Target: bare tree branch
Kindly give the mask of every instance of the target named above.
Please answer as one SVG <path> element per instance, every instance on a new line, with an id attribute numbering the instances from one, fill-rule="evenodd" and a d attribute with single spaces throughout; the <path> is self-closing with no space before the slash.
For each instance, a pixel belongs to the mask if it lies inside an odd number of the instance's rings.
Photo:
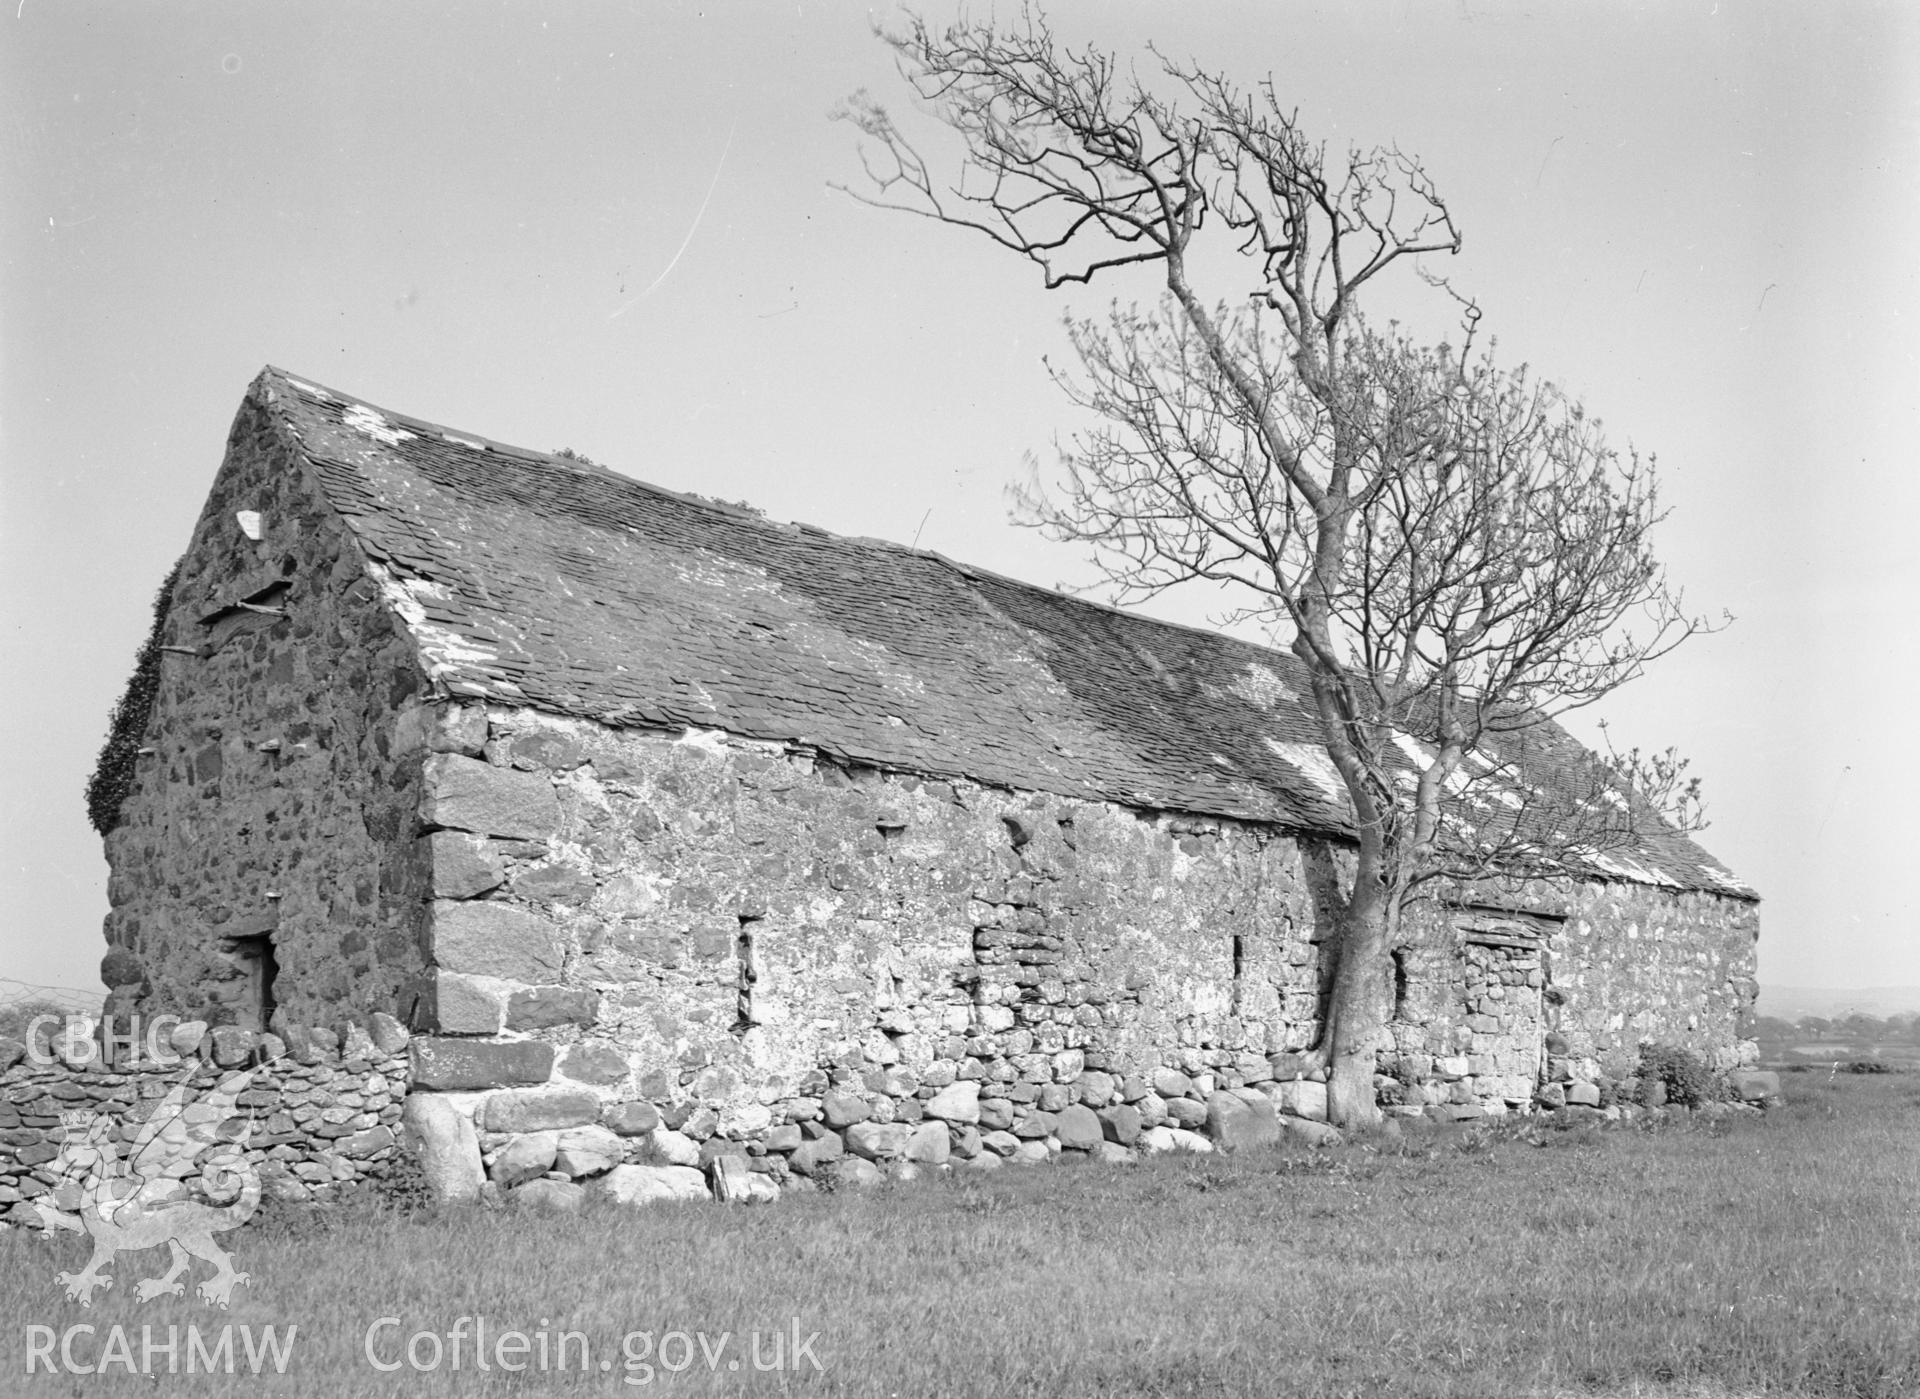
<path id="1" fill-rule="evenodd" d="M 1407 904 L 1434 883 L 1605 869 L 1611 852 L 1699 816 L 1698 792 L 1674 755 L 1572 753 L 1552 718 L 1600 700 L 1708 624 L 1687 611 L 1649 545 L 1661 516 L 1654 459 L 1614 450 L 1577 400 L 1477 345 L 1481 310 L 1418 259 L 1460 250 L 1455 217 L 1422 162 L 1393 146 L 1332 157 L 1305 135 L 1271 79 L 1251 88 L 1159 54 L 1145 79 L 1098 50 L 1071 50 L 1029 9 L 1013 27 L 965 22 L 937 32 L 916 18 L 887 39 L 916 98 L 961 146 L 957 175 L 944 181 L 875 99 L 857 93 L 838 114 L 861 131 L 867 186 L 852 197 L 973 231 L 1036 265 L 1050 289 L 1129 267 L 1156 266 L 1165 292 L 1157 304 L 1066 320 L 1078 371 L 1049 371 L 1096 424 L 1061 443 L 1058 477 L 1014 492 L 1015 520 L 1092 551 L 1119 602 L 1138 601 L 1197 580 L 1238 590 L 1234 620 L 1264 625 L 1306 667 L 1323 743 L 1346 791 L 1358 850 L 1322 1037 L 1339 1118 L 1371 1118 L 1373 1055 L 1389 1015 L 1377 992 Z M 1462 344 L 1427 346 L 1361 315 L 1378 281 L 1404 262 L 1459 308 Z M 1233 260 L 1245 279 L 1207 299 L 1195 277 Z M 1194 256 L 1208 238 L 1239 259 Z"/>

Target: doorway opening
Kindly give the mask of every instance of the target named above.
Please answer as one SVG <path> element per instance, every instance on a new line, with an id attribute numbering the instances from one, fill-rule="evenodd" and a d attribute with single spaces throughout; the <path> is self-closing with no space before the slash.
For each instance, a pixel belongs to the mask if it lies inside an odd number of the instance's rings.
<path id="1" fill-rule="evenodd" d="M 230 937 L 227 941 L 227 951 L 242 972 L 242 981 L 232 1007 L 235 1025 L 241 1028 L 263 1032 L 268 1030 L 275 1010 L 274 987 L 279 972 L 270 933 Z"/>

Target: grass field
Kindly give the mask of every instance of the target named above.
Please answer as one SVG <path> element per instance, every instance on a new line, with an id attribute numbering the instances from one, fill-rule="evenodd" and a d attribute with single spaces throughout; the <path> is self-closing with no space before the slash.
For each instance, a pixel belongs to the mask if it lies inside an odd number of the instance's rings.
<path id="1" fill-rule="evenodd" d="M 1112 1395 L 1794 1395 L 1907 1396 L 1920 1390 L 1920 1077 L 1788 1075 L 1789 1105 L 1759 1118 L 1606 1130 L 1456 1129 L 1372 1147 L 1161 1160 L 1133 1167 L 1010 1170 L 894 1186 L 863 1196 L 794 1198 L 769 1208 L 669 1207 L 558 1218 L 471 1211 L 411 1221 L 362 1211 L 324 1224 L 263 1222 L 226 1237 L 250 1281 L 225 1314 L 186 1297 L 136 1304 L 131 1285 L 165 1261 L 157 1251 L 117 1262 L 118 1285 L 86 1312 L 60 1298 L 51 1276 L 85 1259 L 77 1236 L 0 1235 L 0 1394 L 349 1396 L 607 1394 Z M 117 1323 L 139 1367 L 143 1326 L 156 1341 L 191 1324 L 208 1344 L 234 1325 L 238 1375 L 26 1374 L 30 1325 L 61 1335 L 78 1322 L 74 1359 L 99 1362 Z M 501 1331 L 547 1332 L 551 1367 L 562 1331 L 582 1332 L 592 1347 L 582 1372 L 579 1341 L 566 1345 L 567 1371 L 539 1370 L 536 1333 L 525 1373 L 478 1372 L 466 1339 L 455 1372 L 445 1338 L 461 1317 L 485 1317 L 491 1350 Z M 297 1327 L 284 1374 L 247 1375 L 240 1326 Z M 769 1364 L 776 1329 L 790 1353 L 796 1328 L 821 1367 L 756 1373 L 751 1332 Z M 423 1374 L 404 1362 L 414 1332 L 437 1334 L 441 1366 Z M 650 1332 L 645 1353 L 630 1371 L 621 1337 Z"/>

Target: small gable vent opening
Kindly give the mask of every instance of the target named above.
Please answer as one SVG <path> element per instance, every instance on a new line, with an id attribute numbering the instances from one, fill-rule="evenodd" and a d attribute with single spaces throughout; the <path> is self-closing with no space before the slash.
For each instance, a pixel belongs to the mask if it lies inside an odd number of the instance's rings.
<path id="1" fill-rule="evenodd" d="M 278 578 L 201 616 L 200 625 L 213 650 L 217 651 L 233 638 L 270 628 L 287 617 L 287 604 L 293 585 L 284 578 Z"/>

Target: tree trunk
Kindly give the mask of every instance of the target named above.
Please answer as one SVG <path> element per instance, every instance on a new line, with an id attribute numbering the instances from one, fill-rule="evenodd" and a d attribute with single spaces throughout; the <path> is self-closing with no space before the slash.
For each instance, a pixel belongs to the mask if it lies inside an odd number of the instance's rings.
<path id="1" fill-rule="evenodd" d="M 1336 965 L 1327 1008 L 1328 1023 L 1329 1119 L 1342 1128 L 1365 1128 L 1381 1120 L 1374 1083 L 1377 1049 L 1386 1030 L 1391 1009 L 1388 1000 L 1390 936 L 1385 900 L 1378 896 L 1367 896 L 1357 889 L 1342 918 Z"/>

